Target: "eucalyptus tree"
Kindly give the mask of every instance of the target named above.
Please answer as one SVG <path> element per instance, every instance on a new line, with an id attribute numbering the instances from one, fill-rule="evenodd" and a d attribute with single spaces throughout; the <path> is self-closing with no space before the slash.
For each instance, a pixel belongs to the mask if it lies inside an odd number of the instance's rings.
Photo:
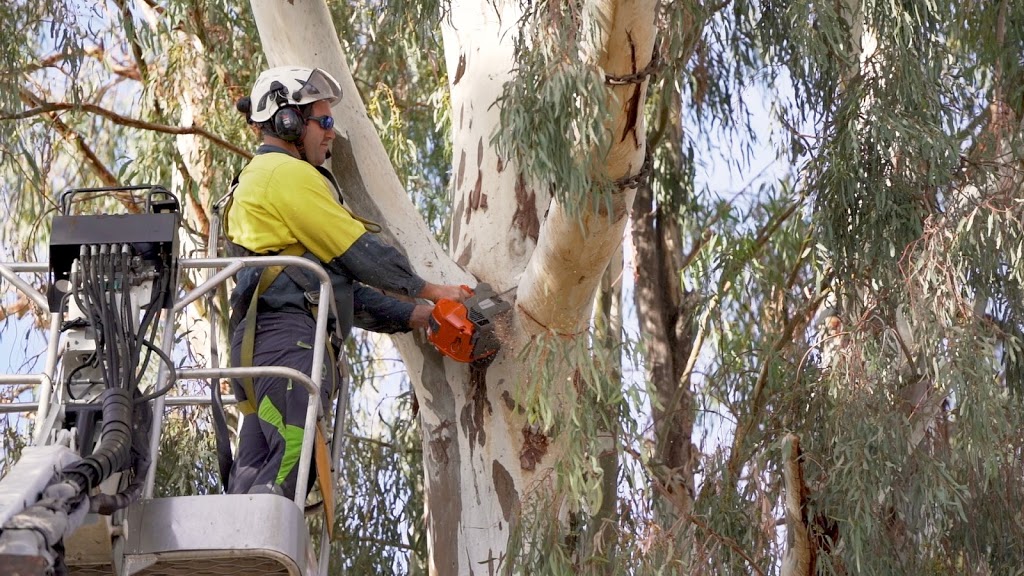
<path id="1" fill-rule="evenodd" d="M 1021 240 L 1020 181 L 1023 42 L 1019 30 L 1023 8 L 1016 2 L 964 3 L 789 2 L 736 4 L 740 27 L 755 39 L 771 80 L 791 83 L 794 94 L 775 99 L 790 135 L 787 150 L 803 169 L 796 183 L 802 210 L 789 215 L 790 225 L 803 219 L 814 228 L 782 226 L 768 244 L 783 240 L 790 227 L 797 245 L 776 255 L 790 254 L 785 281 L 773 280 L 767 261 L 755 282 L 770 281 L 754 295 L 752 307 L 767 338 L 755 335 L 750 383 L 733 383 L 717 395 L 739 397 L 736 431 L 726 456 L 705 460 L 705 480 L 694 509 L 709 516 L 709 528 L 738 545 L 725 554 L 736 571 L 769 564 L 758 552 L 771 544 L 771 513 L 785 518 L 789 551 L 781 568 L 787 574 L 836 573 L 1012 573 L 1021 562 L 1019 513 L 995 513 L 994 501 L 1015 510 L 1022 498 L 1019 399 Z M 726 363 L 723 349 L 720 382 L 727 383 L 741 365 Z M 756 329 L 723 328 L 722 334 L 757 335 Z M 821 324 L 809 332 L 806 320 L 816 314 Z M 777 507 L 784 477 L 786 507 Z M 758 530 L 740 518 L 757 517 Z"/>
<path id="2" fill-rule="evenodd" d="M 567 424 L 579 417 L 576 397 L 581 357 L 565 356 L 563 342 L 584 342 L 598 283 L 622 236 L 645 155 L 644 105 L 649 65 L 654 55 L 655 2 L 535 8 L 511 3 L 451 3 L 442 24 L 450 95 L 453 153 L 451 259 L 428 233 L 397 178 L 359 98 L 326 6 L 320 2 L 302 1 L 285 4 L 252 4 L 269 64 L 304 63 L 322 67 L 340 79 L 346 96 L 333 108 L 342 128 L 331 164 L 356 209 L 387 224 L 392 241 L 404 248 L 425 278 L 474 284 L 474 278 L 490 283 L 516 302 L 503 330 L 503 351 L 482 377 L 470 378 L 470 368 L 445 359 L 411 336 L 397 339 L 420 403 L 431 572 L 459 575 L 502 568 L 509 539 L 535 504 L 564 504 L 561 517 L 576 511 L 577 503 L 559 496 L 563 491 L 555 465 L 567 464 L 568 475 L 581 478 L 588 452 Z M 584 377 L 594 386 L 602 375 L 593 370 Z M 527 362 L 539 362 L 546 370 L 527 370 Z M 289 32 L 296 27 L 307 32 L 299 39 Z M 494 141 L 500 125 L 508 136 Z"/>

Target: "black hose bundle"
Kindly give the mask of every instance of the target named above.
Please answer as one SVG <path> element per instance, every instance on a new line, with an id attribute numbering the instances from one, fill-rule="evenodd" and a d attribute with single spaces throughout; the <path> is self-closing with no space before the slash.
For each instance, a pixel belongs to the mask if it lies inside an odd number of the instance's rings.
<path id="1" fill-rule="evenodd" d="M 148 471 L 152 463 L 149 448 L 149 440 L 152 423 L 152 411 L 146 407 L 133 410 L 131 456 L 130 456 L 132 475 L 131 481 L 119 493 L 111 495 L 103 493 L 97 494 L 91 498 L 91 511 L 105 515 L 109 515 L 120 509 L 127 507 L 138 499 L 142 493 Z"/>
<path id="2" fill-rule="evenodd" d="M 140 497 L 146 474 L 151 464 L 148 444 L 152 415 L 145 403 L 167 392 L 177 380 L 172 360 L 153 343 L 162 302 L 171 289 L 172 279 L 165 265 L 161 274 L 140 266 L 133 244 L 100 244 L 80 247 L 78 281 L 72 294 L 93 333 L 95 348 L 90 364 L 100 372 L 105 390 L 99 397 L 102 423 L 100 441 L 93 454 L 62 471 L 62 477 L 76 482 L 87 493 L 115 472 L 132 470 L 131 481 L 116 495 L 97 494 L 93 498 L 92 509 L 106 515 L 125 507 Z M 139 388 L 152 352 L 169 368 L 169 385 L 144 395 Z M 148 302 L 138 308 L 134 303 L 131 288 L 147 277 L 155 281 Z M 136 314 L 140 307 L 144 312 L 140 321 Z M 92 418 L 82 418 L 87 429 Z"/>
<path id="3" fill-rule="evenodd" d="M 102 407 L 102 422 L 100 442 L 93 454 L 63 469 L 61 474 L 64 478 L 76 481 L 87 494 L 101 482 L 115 473 L 127 468 L 131 462 L 133 404 L 129 391 L 118 388 L 108 388 L 99 396 Z"/>

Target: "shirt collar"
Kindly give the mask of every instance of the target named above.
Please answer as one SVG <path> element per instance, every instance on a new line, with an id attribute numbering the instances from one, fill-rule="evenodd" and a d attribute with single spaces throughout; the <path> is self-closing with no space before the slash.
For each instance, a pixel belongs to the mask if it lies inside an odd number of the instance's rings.
<path id="1" fill-rule="evenodd" d="M 269 153 L 283 153 L 293 157 L 296 157 L 293 153 L 281 147 L 275 145 L 269 144 L 261 144 L 256 151 L 255 154 L 258 155 Z"/>

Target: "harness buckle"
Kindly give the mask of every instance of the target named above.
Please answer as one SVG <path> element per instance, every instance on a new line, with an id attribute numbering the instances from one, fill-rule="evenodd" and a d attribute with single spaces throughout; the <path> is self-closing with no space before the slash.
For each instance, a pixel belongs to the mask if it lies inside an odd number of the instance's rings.
<path id="1" fill-rule="evenodd" d="M 304 297 L 306 301 L 309 305 L 314 307 L 319 305 L 319 291 L 304 291 Z"/>

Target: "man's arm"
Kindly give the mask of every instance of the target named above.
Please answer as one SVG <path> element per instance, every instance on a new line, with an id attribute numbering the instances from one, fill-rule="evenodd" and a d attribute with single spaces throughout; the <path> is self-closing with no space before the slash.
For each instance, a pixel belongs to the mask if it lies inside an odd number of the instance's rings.
<path id="1" fill-rule="evenodd" d="M 308 249 L 330 269 L 357 281 L 392 293 L 435 300 L 442 298 L 464 300 L 468 295 L 455 286 L 436 285 L 427 282 L 416 274 L 405 255 L 366 230 L 332 195 L 324 178 L 308 164 L 296 163 L 283 166 L 274 173 L 272 186 L 268 186 L 268 193 L 276 196 L 273 203 L 296 240 Z"/>
<path id="2" fill-rule="evenodd" d="M 328 266 L 334 267 L 347 276 L 365 284 L 390 292 L 405 296 L 422 298 L 436 302 L 441 299 L 464 301 L 471 293 L 457 285 L 444 285 L 429 283 L 414 273 L 407 257 L 395 248 L 383 242 L 373 233 L 365 233 L 343 254 L 330 262 Z"/>
<path id="3" fill-rule="evenodd" d="M 419 305 L 394 298 L 383 293 L 377 289 L 356 282 L 354 286 L 354 326 L 369 331 L 388 334 L 406 332 L 418 327 L 415 319 L 417 308 L 426 308 L 429 316 L 430 305 Z"/>

